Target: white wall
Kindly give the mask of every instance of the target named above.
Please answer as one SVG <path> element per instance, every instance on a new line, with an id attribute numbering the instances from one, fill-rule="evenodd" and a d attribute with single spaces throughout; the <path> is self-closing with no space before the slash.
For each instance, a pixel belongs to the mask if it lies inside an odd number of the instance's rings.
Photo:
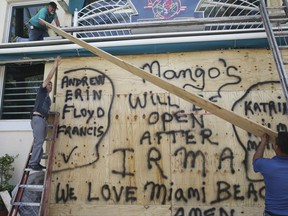
<path id="1" fill-rule="evenodd" d="M 66 13 L 58 3 L 58 7 L 59 9 L 57 11 L 58 19 L 59 17 L 60 25 L 63 27 L 68 27 L 72 26 L 72 14 Z M 67 2 L 70 2 L 68 1 L 64 1 L 68 4 Z M 56 0 L 55 2 L 57 2 Z"/>
<path id="2" fill-rule="evenodd" d="M 14 130 L 10 130 L 0 129 L 0 156 L 2 156 L 6 154 L 13 155 L 11 156 L 19 155 L 15 161 L 14 163 L 14 167 L 15 169 L 10 183 L 15 185 L 20 181 L 24 166 L 28 156 L 28 154 L 31 148 L 32 140 L 33 138 L 29 120 L 24 120 L 26 121 L 22 121 L 14 122 Z M 18 130 L 17 132 L 17 125 L 26 125 L 30 127 L 30 130 Z M 0 121 L 0 125 L 2 125 L 6 122 Z"/>

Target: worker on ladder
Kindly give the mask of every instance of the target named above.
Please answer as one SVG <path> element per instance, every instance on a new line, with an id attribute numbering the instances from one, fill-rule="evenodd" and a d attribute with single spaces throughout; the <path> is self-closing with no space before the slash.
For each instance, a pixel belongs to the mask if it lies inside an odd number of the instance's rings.
<path id="1" fill-rule="evenodd" d="M 53 77 L 58 67 L 61 63 L 61 58 L 57 57 L 52 68 L 47 77 L 42 84 L 38 90 L 33 111 L 31 117 L 31 126 L 33 130 L 33 139 L 34 137 L 33 145 L 32 154 L 28 164 L 28 168 L 35 170 L 41 170 L 47 168 L 39 163 L 42 159 L 43 151 L 43 146 L 45 139 L 48 125 L 47 120 L 51 104 L 51 100 L 49 94 L 52 90 L 52 84 L 51 80 Z"/>

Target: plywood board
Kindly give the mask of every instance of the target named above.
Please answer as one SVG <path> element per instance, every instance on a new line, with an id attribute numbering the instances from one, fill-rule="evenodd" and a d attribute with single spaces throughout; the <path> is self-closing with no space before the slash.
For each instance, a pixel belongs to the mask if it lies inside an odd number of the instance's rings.
<path id="1" fill-rule="evenodd" d="M 125 70 L 133 74 L 138 76 L 143 79 L 148 81 L 161 88 L 166 90 L 175 95 L 208 111 L 221 118 L 257 136 L 261 136 L 262 134 L 267 133 L 274 142 L 278 134 L 272 130 L 243 117 L 236 114 L 222 107 L 200 97 L 195 94 L 190 93 L 157 77 L 145 72 L 142 68 L 137 67 L 130 63 L 116 57 L 96 47 L 94 47 L 86 42 L 71 35 L 52 25 L 48 23 L 43 20 L 40 20 L 46 23 L 44 24 L 52 29 L 57 33 L 62 36 L 79 45 L 89 51 L 120 67 Z"/>
<path id="2" fill-rule="evenodd" d="M 252 169 L 252 158 L 260 138 L 238 128 L 207 111 L 127 72 L 100 57 L 78 58 L 64 59 L 58 70 L 55 108 L 60 114 L 60 124 L 54 160 L 52 189 L 49 209 L 50 215 L 83 215 L 187 215 L 200 212 L 204 215 L 210 213 L 216 215 L 259 215 L 263 212 L 264 202 L 264 184 L 261 175 L 254 173 Z M 275 130 L 287 128 L 287 118 L 281 86 L 269 50 L 236 50 L 132 56 L 120 56 L 125 61 L 129 61 L 140 68 L 157 61 L 161 69 L 160 78 L 177 86 L 222 106 L 257 123 Z M 180 72 L 188 68 L 194 68 L 191 73 L 194 78 L 181 76 L 168 77 L 168 71 Z M 264 156 L 270 157 L 274 155 L 271 145 Z"/>

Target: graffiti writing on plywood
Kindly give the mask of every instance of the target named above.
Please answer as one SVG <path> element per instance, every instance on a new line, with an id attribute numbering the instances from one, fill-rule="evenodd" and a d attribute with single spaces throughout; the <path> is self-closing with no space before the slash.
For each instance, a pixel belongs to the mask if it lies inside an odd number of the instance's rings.
<path id="1" fill-rule="evenodd" d="M 110 125 L 110 115 L 115 93 L 113 82 L 107 75 L 98 70 L 90 68 L 80 68 L 65 72 L 61 82 L 61 86 L 60 90 L 62 94 L 63 106 L 60 114 L 61 114 L 62 121 L 58 127 L 58 136 L 67 138 L 67 144 L 66 151 L 61 153 L 62 159 L 58 166 L 59 170 L 64 170 L 70 168 L 80 167 L 90 165 L 98 160 L 100 155 L 99 150 L 101 141 L 109 129 Z M 85 139 L 78 139 L 82 137 Z"/>
<path id="2" fill-rule="evenodd" d="M 124 124 L 131 124 L 128 138 L 134 141 L 128 147 L 124 141 L 117 146 L 109 145 L 110 153 L 106 160 L 114 159 L 118 164 L 109 168 L 108 173 L 111 178 L 117 179 L 117 184 L 102 182 L 96 184 L 95 179 L 88 178 L 83 182 L 58 182 L 55 195 L 56 203 L 63 203 L 72 202 L 80 199 L 93 203 L 101 203 L 105 202 L 118 204 L 143 202 L 164 205 L 175 203 L 174 215 L 236 215 L 232 207 L 228 210 L 223 207 L 232 201 L 236 203 L 264 201 L 264 186 L 250 177 L 248 166 L 250 162 L 246 157 L 250 150 L 253 151 L 259 142 L 250 138 L 248 133 L 249 147 L 242 148 L 229 143 L 233 138 L 234 134 L 242 146 L 246 138 L 228 123 L 218 122 L 209 113 L 201 112 L 201 108 L 194 105 L 181 102 L 170 93 L 155 93 L 151 91 L 146 91 L 138 94 L 117 95 L 116 100 L 121 97 L 125 98 L 125 106 L 118 106 L 119 111 L 124 107 L 128 109 L 127 113 L 121 112 L 127 122 L 123 122 L 115 127 L 120 127 Z M 63 92 L 62 122 L 59 127 L 59 136 L 67 138 L 67 151 L 62 151 L 62 168 L 72 168 L 86 166 L 97 161 L 100 155 L 99 145 L 109 128 L 111 109 L 115 93 L 112 80 L 106 75 L 94 69 L 82 69 L 66 72 L 61 81 L 61 88 Z M 236 66 L 230 65 L 223 59 L 218 59 L 218 66 L 210 66 L 206 68 L 198 66 L 173 70 L 162 66 L 157 60 L 141 65 L 144 70 L 170 82 L 179 81 L 185 90 L 206 91 L 208 82 L 213 83 L 215 91 L 210 94 L 209 100 L 221 100 L 223 91 L 225 87 L 241 83 L 242 79 Z M 280 95 L 272 99 L 265 95 L 263 99 L 251 96 L 249 89 L 246 94 L 234 103 L 233 111 L 248 116 L 261 113 L 266 117 L 274 117 L 278 115 L 284 115 L 287 111 Z M 181 205 L 210 205 L 210 209 L 198 208 L 185 208 Z M 85 148 L 90 150 L 86 160 L 82 163 L 81 154 Z M 276 128 L 283 131 L 288 126 L 283 122 L 278 122 Z M 142 118 L 128 118 L 130 111 L 134 113 L 141 113 Z M 236 178 L 244 176 L 243 171 L 249 177 L 238 183 L 232 181 Z M 129 166 L 129 160 L 138 165 L 134 167 Z M 257 84 L 257 89 L 262 89 L 263 85 Z M 81 75 L 75 76 L 76 71 L 81 71 Z M 132 184 L 127 186 L 127 178 Z M 168 159 L 170 164 L 164 164 Z M 79 183 L 82 193 L 79 191 Z M 114 111 L 118 114 L 115 106 Z M 271 82 L 275 85 L 280 84 Z"/>

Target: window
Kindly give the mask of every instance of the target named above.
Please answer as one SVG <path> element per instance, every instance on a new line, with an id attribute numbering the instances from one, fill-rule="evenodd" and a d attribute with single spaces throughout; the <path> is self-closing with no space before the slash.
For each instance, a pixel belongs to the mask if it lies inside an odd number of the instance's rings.
<path id="1" fill-rule="evenodd" d="M 8 41 L 11 42 L 13 41 L 16 36 L 25 37 L 23 38 L 28 38 L 28 30 L 25 25 L 30 19 L 33 16 L 43 7 L 44 7 L 48 4 L 40 4 L 34 5 L 36 4 L 32 5 L 18 6 L 13 6 L 12 9 L 11 21 L 10 28 L 10 32 Z"/>
<path id="2" fill-rule="evenodd" d="M 30 113 L 34 106 L 34 102 L 36 97 L 37 91 L 39 87 L 43 81 L 44 71 L 44 64 L 40 64 L 28 65 L 29 64 L 14 65 L 16 64 L 6 66 L 4 78 L 4 85 L 2 100 L 1 115 L 1 119 L 30 119 Z"/>

